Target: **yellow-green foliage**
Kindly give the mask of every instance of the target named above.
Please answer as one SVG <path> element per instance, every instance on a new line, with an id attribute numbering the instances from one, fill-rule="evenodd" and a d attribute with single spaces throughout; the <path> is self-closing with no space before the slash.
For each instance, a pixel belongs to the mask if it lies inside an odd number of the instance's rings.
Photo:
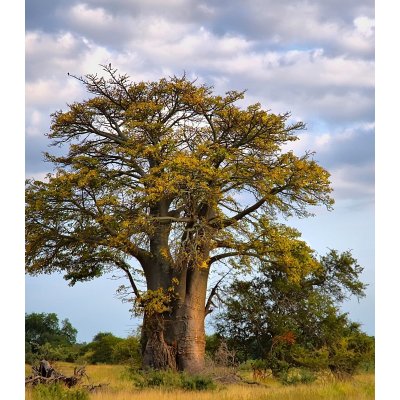
<path id="1" fill-rule="evenodd" d="M 238 384 L 221 386 L 216 390 L 201 392 L 178 390 L 148 389 L 140 390 L 134 387 L 125 367 L 116 365 L 88 365 L 87 370 L 91 383 L 109 383 L 108 387 L 88 396 L 90 400 L 133 400 L 139 398 L 145 400 L 183 400 L 187 399 L 194 400 L 373 400 L 375 391 L 374 374 L 368 374 L 356 375 L 352 380 L 340 381 L 331 378 L 319 379 L 313 383 L 305 385 L 284 386 L 272 378 L 268 378 L 260 382 L 260 385 Z M 66 363 L 58 363 L 56 367 L 66 374 L 73 374 L 73 365 Z M 31 391 L 29 388 L 26 392 L 26 400 L 33 400 Z M 243 373 L 245 379 L 251 380 L 251 373 Z"/>
<path id="2" fill-rule="evenodd" d="M 170 310 L 169 304 L 173 297 L 173 288 L 171 287 L 169 291 L 164 291 L 163 288 L 159 288 L 156 290 L 148 290 L 136 299 L 135 310 L 138 315 L 146 311 L 148 315 L 161 314 Z"/>
<path id="3" fill-rule="evenodd" d="M 46 182 L 28 181 L 26 194 L 27 208 L 26 231 L 27 271 L 32 274 L 62 271 L 71 283 L 94 278 L 115 267 L 127 272 L 127 258 L 134 257 L 143 265 L 158 265 L 162 263 L 175 270 L 188 266 L 206 269 L 222 258 L 221 253 L 228 254 L 234 266 L 249 267 L 262 259 L 270 259 L 291 269 L 291 277 L 298 281 L 304 270 L 316 268 L 310 248 L 298 238 L 298 234 L 273 224 L 276 211 L 286 215 L 309 216 L 308 206 L 323 205 L 330 208 L 333 203 L 328 172 L 314 161 L 311 152 L 300 157 L 289 151 L 285 152 L 284 144 L 298 139 L 296 133 L 304 128 L 303 122 L 289 123 L 290 113 L 274 114 L 262 109 L 259 103 L 243 108 L 238 105 L 244 93 L 231 91 L 222 96 L 215 95 L 210 87 L 197 85 L 184 77 L 165 79 L 155 82 L 131 83 L 126 75 L 119 75 L 110 67 L 104 67 L 107 79 L 94 75 L 88 75 L 80 80 L 92 95 L 89 100 L 69 105 L 69 110 L 54 112 L 49 137 L 56 143 L 68 143 L 70 147 L 67 156 L 45 156 L 58 167 Z M 254 209 L 246 211 L 247 205 L 235 200 L 250 193 L 254 196 Z M 253 219 L 244 221 L 251 212 Z M 148 252 L 149 241 L 154 244 Z"/>

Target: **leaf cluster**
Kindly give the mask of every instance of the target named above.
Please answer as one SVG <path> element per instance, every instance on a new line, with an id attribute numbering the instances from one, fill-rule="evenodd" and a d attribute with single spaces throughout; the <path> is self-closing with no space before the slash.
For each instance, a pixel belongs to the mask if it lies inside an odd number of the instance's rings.
<path id="1" fill-rule="evenodd" d="M 351 295 L 363 297 L 365 285 L 358 279 L 362 269 L 349 252 L 340 253 L 331 249 L 326 255 L 315 261 L 315 269 L 302 269 L 302 275 L 292 280 L 287 270 L 269 265 L 260 267 L 258 275 L 250 280 L 236 279 L 227 287 L 223 311 L 218 315 L 216 323 L 217 332 L 228 340 L 229 345 L 238 350 L 238 356 L 242 361 L 250 358 L 266 360 L 270 368 L 277 374 L 292 367 L 305 367 L 317 370 L 325 368 L 346 373 L 354 373 L 355 369 L 373 353 L 370 339 L 360 330 L 360 326 L 349 321 L 347 314 L 340 313 L 339 304 Z"/>
<path id="2" fill-rule="evenodd" d="M 77 329 L 73 327 L 68 319 L 65 319 L 60 322 L 57 315 L 54 313 L 32 313 L 28 314 L 25 314 L 25 341 L 31 343 L 35 343 L 38 345 L 42 345 L 46 343 L 56 344 L 72 344 L 76 343 Z"/>
<path id="3" fill-rule="evenodd" d="M 104 74 L 75 77 L 88 91 L 89 99 L 69 104 L 67 110 L 53 113 L 49 138 L 54 146 L 67 146 L 67 153 L 61 156 L 46 154 L 46 159 L 54 165 L 56 171 L 43 181 L 28 180 L 26 186 L 26 272 L 33 275 L 61 271 L 70 284 L 95 278 L 114 269 L 121 270 L 129 279 L 135 296 L 139 295 L 131 262 L 137 260 L 146 276 L 163 264 L 176 271 L 198 268 L 207 270 L 226 261 L 239 268 L 248 268 L 261 263 L 279 263 L 283 269 L 290 268 L 292 280 L 300 279 L 302 268 L 314 268 L 309 249 L 296 240 L 296 232 L 275 223 L 276 214 L 310 216 L 309 206 L 323 205 L 330 209 L 333 203 L 328 172 L 318 165 L 310 152 L 298 157 L 291 151 L 284 151 L 285 145 L 297 139 L 296 133 L 306 127 L 302 122 L 291 122 L 289 113 L 275 114 L 263 109 L 258 102 L 245 108 L 239 106 L 245 92 L 231 91 L 222 96 L 213 93 L 213 88 L 188 80 L 186 76 L 165 78 L 155 82 L 131 82 L 128 76 L 120 74 L 110 66 L 104 66 Z"/>

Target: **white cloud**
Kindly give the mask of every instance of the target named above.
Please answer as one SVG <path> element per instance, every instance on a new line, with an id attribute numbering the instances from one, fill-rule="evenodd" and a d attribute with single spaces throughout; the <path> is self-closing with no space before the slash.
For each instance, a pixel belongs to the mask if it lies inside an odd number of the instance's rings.
<path id="1" fill-rule="evenodd" d="M 31 32 L 26 32 L 26 40 L 25 44 L 26 52 L 27 78 L 27 82 L 30 83 L 35 80 L 52 79 L 60 78 L 61 76 L 65 77 L 68 71 L 73 71 L 74 67 L 78 64 L 84 53 L 88 51 L 87 46 L 83 40 L 69 32 L 53 34 L 44 33 L 39 31 Z"/>
<path id="2" fill-rule="evenodd" d="M 26 62 L 28 67 L 26 85 L 26 105 L 42 106 L 57 103 L 59 98 L 63 103 L 74 101 L 82 92 L 81 84 L 72 78 L 68 78 L 67 73 L 74 75 L 82 75 L 101 71 L 100 64 L 108 64 L 113 58 L 112 53 L 105 48 L 84 37 L 79 37 L 70 33 L 63 33 L 51 34 L 40 32 L 26 32 Z"/>
<path id="3" fill-rule="evenodd" d="M 75 23 L 83 25 L 95 26 L 99 29 L 106 27 L 114 23 L 112 16 L 108 14 L 103 8 L 90 8 L 85 4 L 77 4 L 71 8 L 70 12 L 70 16 L 74 21 Z"/>
<path id="4" fill-rule="evenodd" d="M 66 54 L 70 52 L 74 52 L 79 46 L 78 42 L 74 36 L 69 32 L 61 33 L 57 35 L 51 35 L 36 31 L 30 32 L 28 31 L 26 34 L 26 40 L 25 44 L 26 54 L 27 57 L 38 53 L 43 54 L 43 52 L 52 53 L 55 57 L 55 55 L 59 55 L 66 56 Z"/>
<path id="5" fill-rule="evenodd" d="M 251 43 L 243 38 L 237 36 L 227 35 L 221 37 L 213 34 L 202 26 L 194 31 L 189 26 L 183 25 L 177 25 L 165 20 L 158 20 L 150 20 L 144 33 L 138 38 L 134 38 L 130 45 L 143 55 L 149 62 L 183 68 L 189 67 L 194 68 L 203 67 L 211 67 L 215 64 L 216 60 L 227 59 L 229 60 L 234 57 L 245 52 L 251 48 Z M 161 24 L 162 29 L 158 28 Z"/>
<path id="6" fill-rule="evenodd" d="M 241 9 L 238 1 L 233 1 L 234 4 L 215 6 L 219 18 L 213 21 L 213 27 L 217 26 L 218 31 L 242 32 L 252 39 L 268 45 L 277 45 L 283 47 L 299 47 L 306 46 L 310 48 L 322 47 L 330 54 L 373 55 L 374 44 L 370 37 L 365 35 L 365 30 L 359 29 L 361 25 L 366 23 L 361 19 L 366 18 L 370 23 L 373 12 L 373 5 L 364 2 L 361 7 L 355 2 L 345 4 L 337 0 L 333 3 L 328 1 L 293 1 L 277 2 L 261 0 L 254 0 L 246 4 L 246 13 Z"/>
<path id="7" fill-rule="evenodd" d="M 354 19 L 354 25 L 357 31 L 358 32 L 365 37 L 369 39 L 369 38 L 373 37 L 374 33 L 375 23 L 374 19 L 363 16 L 361 16 Z"/>
<path id="8" fill-rule="evenodd" d="M 322 49 L 300 51 L 300 50 L 276 53 L 271 54 L 267 53 L 263 56 L 267 63 L 263 62 L 262 64 L 255 62 L 255 67 L 263 70 L 266 76 L 270 76 L 275 81 L 284 82 L 288 86 L 290 85 L 305 86 L 311 90 L 313 87 L 320 86 L 347 87 L 345 88 L 362 87 L 373 87 L 374 80 L 373 69 L 373 62 L 362 60 L 352 60 L 343 56 L 331 57 L 326 56 Z M 255 54 L 254 58 L 260 57 Z M 267 62 L 272 59 L 273 63 Z M 253 60 L 249 59 L 249 63 Z"/>
<path id="9" fill-rule="evenodd" d="M 81 84 L 65 75 L 67 71 L 77 76 L 101 71 L 99 64 L 111 63 L 123 73 L 127 73 L 135 80 L 156 80 L 163 76 L 186 73 L 202 82 L 214 84 L 217 92 L 248 89 L 246 103 L 259 101 L 274 113 L 293 111 L 293 117 L 312 124 L 314 120 L 324 121 L 329 127 L 371 123 L 373 115 L 374 62 L 367 56 L 373 49 L 374 19 L 359 9 L 347 23 L 340 19 L 325 18 L 321 4 L 313 2 L 271 3 L 266 8 L 264 2 L 256 1 L 249 3 L 245 18 L 249 17 L 254 24 L 248 28 L 241 26 L 219 31 L 217 23 L 227 24 L 221 6 L 204 1 L 200 4 L 178 0 L 160 6 L 159 0 L 149 2 L 135 2 L 116 1 L 113 6 L 104 1 L 83 2 L 66 9 L 63 21 L 69 24 L 71 30 L 52 33 L 27 32 L 26 41 L 28 71 L 26 93 L 27 111 L 27 134 L 38 135 L 49 121 L 48 114 L 58 108 L 65 108 L 65 103 L 82 99 L 85 95 Z M 344 128 L 335 128 L 313 134 L 294 145 L 299 150 L 315 150 L 322 156 L 329 154 L 329 148 L 337 149 L 340 143 L 351 143 L 355 136 Z M 229 7 L 231 21 L 233 21 L 233 9 Z M 294 42 L 288 47 L 290 37 Z M 203 18 L 207 14 L 210 20 Z"/>
<path id="10" fill-rule="evenodd" d="M 48 181 L 47 175 L 48 173 L 48 171 L 41 171 L 43 172 L 30 173 L 28 177 L 28 175 L 26 175 L 26 179 L 31 179 L 38 180 L 44 182 Z"/>
<path id="11" fill-rule="evenodd" d="M 26 118 L 27 125 L 26 130 L 26 134 L 32 136 L 39 136 L 43 135 L 43 128 L 42 130 L 43 124 L 45 119 L 42 113 L 36 109 L 34 109 L 29 113 L 27 113 Z"/>
<path id="12" fill-rule="evenodd" d="M 81 86 L 74 80 L 66 80 L 65 82 L 54 79 L 43 80 L 45 79 L 32 82 L 28 82 L 26 85 L 26 106 L 45 106 L 55 104 L 65 103 L 74 101 L 81 95 L 82 91 Z"/>
<path id="13" fill-rule="evenodd" d="M 313 130 L 304 132 L 298 134 L 299 140 L 288 144 L 286 148 L 294 151 L 299 154 L 300 154 L 307 150 L 315 151 L 319 154 L 329 152 L 336 146 L 346 147 L 348 144 L 353 145 L 352 141 L 357 140 L 365 140 L 365 138 L 374 136 L 374 124 L 368 124 L 363 123 L 343 129 L 333 129 L 329 132 L 325 131 L 317 131 Z"/>
<path id="14" fill-rule="evenodd" d="M 323 133 L 325 134 L 320 135 L 315 138 L 315 144 L 317 148 L 326 147 L 332 140 L 332 135 L 328 133 Z"/>
<path id="15" fill-rule="evenodd" d="M 88 49 L 83 55 L 81 59 L 77 59 L 75 67 L 78 72 L 84 75 L 90 73 L 101 73 L 102 69 L 101 65 L 105 65 L 110 63 L 114 61 L 114 54 L 102 46 L 99 46 L 91 41 L 84 39 L 85 44 L 86 44 Z"/>
<path id="16" fill-rule="evenodd" d="M 374 163 L 368 163 L 360 166 L 346 165 L 336 169 L 330 170 L 332 186 L 334 189 L 334 195 L 335 199 L 369 198 L 373 200 L 375 187 L 374 186 Z"/>

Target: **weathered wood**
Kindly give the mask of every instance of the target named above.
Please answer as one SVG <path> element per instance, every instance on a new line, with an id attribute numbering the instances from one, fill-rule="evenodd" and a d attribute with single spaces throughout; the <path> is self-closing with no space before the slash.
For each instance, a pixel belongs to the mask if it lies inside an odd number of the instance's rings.
<path id="1" fill-rule="evenodd" d="M 47 360 L 41 360 L 39 366 L 32 366 L 32 375 L 25 378 L 25 386 L 34 386 L 38 384 L 62 383 L 68 387 L 72 387 L 78 384 L 83 377 L 87 377 L 85 370 L 85 367 L 75 367 L 73 376 L 67 376 L 55 370 Z"/>

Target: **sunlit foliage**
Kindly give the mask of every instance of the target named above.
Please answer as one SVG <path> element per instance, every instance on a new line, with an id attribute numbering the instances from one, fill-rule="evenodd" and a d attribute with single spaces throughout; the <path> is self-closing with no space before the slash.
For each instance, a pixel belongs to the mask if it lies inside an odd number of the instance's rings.
<path id="1" fill-rule="evenodd" d="M 90 75 L 75 78 L 82 83 L 90 95 L 87 100 L 70 104 L 67 111 L 58 111 L 53 114 L 49 138 L 54 146 L 66 146 L 69 152 L 61 156 L 46 155 L 46 160 L 55 164 L 55 170 L 44 181 L 28 180 L 26 190 L 26 271 L 32 275 L 61 271 L 70 284 L 95 278 L 112 270 L 122 271 L 129 279 L 129 297 L 135 297 L 147 315 L 154 312 L 171 321 L 178 317 L 178 309 L 186 307 L 196 311 L 189 319 L 200 320 L 211 311 L 212 300 L 205 302 L 209 269 L 218 270 L 225 262 L 235 269 L 250 270 L 262 265 L 278 265 L 296 283 L 305 272 L 320 268 L 312 250 L 301 240 L 298 232 L 277 222 L 277 215 L 306 217 L 311 215 L 310 206 L 325 205 L 329 210 L 333 203 L 328 172 L 318 165 L 309 152 L 299 157 L 285 147 L 297 139 L 296 133 L 305 127 L 302 122 L 292 121 L 289 113 L 275 114 L 265 110 L 257 103 L 243 108 L 244 92 L 231 91 L 222 96 L 213 93 L 213 88 L 188 80 L 187 76 L 135 83 L 109 66 L 104 66 L 104 76 Z M 204 354 L 204 327 L 197 323 L 197 333 L 186 332 L 197 339 Z M 137 281 L 144 275 L 148 293 L 137 286 Z M 193 340 L 178 338 L 177 342 L 189 345 Z M 136 260 L 141 268 L 133 268 L 132 260 Z"/>

